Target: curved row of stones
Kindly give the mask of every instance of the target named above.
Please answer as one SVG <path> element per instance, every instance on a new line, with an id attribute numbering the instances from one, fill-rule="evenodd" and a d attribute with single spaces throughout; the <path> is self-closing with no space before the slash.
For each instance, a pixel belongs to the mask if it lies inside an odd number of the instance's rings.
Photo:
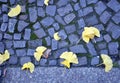
<path id="1" fill-rule="evenodd" d="M 67 51 L 71 51 L 77 54 L 78 55 L 79 63 L 78 65 L 72 65 L 75 66 L 93 66 L 100 63 L 101 62 L 99 57 L 101 53 L 108 54 L 111 56 L 114 62 L 120 65 L 120 51 L 119 47 L 120 43 L 120 2 L 116 0 L 60 0 L 56 1 L 54 0 L 50 0 L 49 5 L 50 6 L 45 6 L 43 2 L 45 1 L 43 0 L 18 0 L 18 2 L 15 0 L 0 0 L 0 52 L 3 53 L 5 49 L 8 49 L 11 55 L 10 59 L 2 65 L 22 65 L 26 62 L 31 61 L 36 65 L 45 66 L 61 66 L 59 57 L 62 52 Z M 82 40 L 77 44 L 75 43 L 81 38 L 81 34 L 85 26 L 94 26 L 99 29 L 101 33 L 101 37 L 99 38 L 95 38 L 96 42 L 92 41 L 91 42 L 87 44 Z M 37 47 L 42 45 L 48 48 L 52 49 L 52 53 L 47 60 L 43 58 L 38 62 L 34 59 L 33 55 L 36 48 Z M 9 18 L 7 14 L 9 10 L 8 7 L 10 7 L 15 5 L 17 4 L 21 4 L 22 6 L 22 11 L 20 15 L 16 17 L 12 18 Z M 62 37 L 63 38 L 59 41 L 54 40 L 53 35 L 55 32 L 59 32 L 59 33 Z"/>

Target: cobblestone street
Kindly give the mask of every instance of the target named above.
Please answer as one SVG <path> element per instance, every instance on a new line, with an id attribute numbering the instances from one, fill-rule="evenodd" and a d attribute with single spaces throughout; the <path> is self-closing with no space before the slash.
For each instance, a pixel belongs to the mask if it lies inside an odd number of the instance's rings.
<path id="1" fill-rule="evenodd" d="M 3 68 L 12 67 L 20 67 L 25 63 L 30 61 L 34 63 L 36 67 L 60 67 L 64 66 L 60 64 L 61 60 L 59 57 L 60 57 L 61 53 L 62 53 L 66 51 L 70 51 L 74 52 L 78 56 L 79 64 L 72 64 L 71 68 L 72 67 L 96 67 L 96 65 L 101 63 L 100 53 L 101 54 L 107 54 L 112 58 L 114 67 L 120 67 L 120 0 L 50 0 L 48 7 L 44 4 L 44 0 L 0 0 L 0 53 L 4 53 L 5 49 L 9 50 L 10 54 L 11 55 L 9 60 L 0 65 L 0 75 L 1 77 L 3 71 L 2 70 Z M 96 37 L 87 44 L 81 39 L 83 30 L 84 30 L 84 27 L 89 27 L 91 26 L 96 27 L 100 32 L 100 38 Z M 48 59 L 44 58 L 42 58 L 38 63 L 33 56 L 35 49 L 39 46 L 44 46 L 52 50 L 50 55 Z M 22 5 L 22 10 L 20 14 L 18 16 L 14 17 L 8 17 L 9 7 L 13 7 L 18 4 Z M 60 37 L 61 35 L 61 39 L 60 41 L 56 41 L 53 37 L 53 36 L 55 32 L 59 32 Z M 98 68 L 104 67 L 102 66 L 98 66 Z"/>

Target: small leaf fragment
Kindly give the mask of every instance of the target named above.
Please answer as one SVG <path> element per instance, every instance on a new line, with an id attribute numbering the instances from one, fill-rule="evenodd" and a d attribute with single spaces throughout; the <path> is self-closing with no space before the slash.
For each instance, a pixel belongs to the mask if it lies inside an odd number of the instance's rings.
<path id="1" fill-rule="evenodd" d="M 54 39 L 57 40 L 57 41 L 61 39 L 58 34 L 58 32 L 54 33 Z"/>
<path id="2" fill-rule="evenodd" d="M 15 7 L 10 9 L 9 13 L 8 14 L 9 17 L 14 17 L 20 14 L 21 10 L 21 6 L 19 4 Z"/>
<path id="3" fill-rule="evenodd" d="M 44 0 L 44 4 L 47 6 L 48 6 L 49 0 Z"/>
<path id="4" fill-rule="evenodd" d="M 28 62 L 24 64 L 23 63 L 22 70 L 27 69 L 29 69 L 32 74 L 33 72 L 35 67 L 33 63 L 32 62 Z"/>

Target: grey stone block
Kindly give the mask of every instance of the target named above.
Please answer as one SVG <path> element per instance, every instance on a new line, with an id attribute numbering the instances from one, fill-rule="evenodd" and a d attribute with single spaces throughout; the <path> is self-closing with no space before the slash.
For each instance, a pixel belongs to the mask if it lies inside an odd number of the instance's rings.
<path id="1" fill-rule="evenodd" d="M 112 0 L 108 2 L 107 6 L 111 8 L 113 11 L 118 12 L 120 9 L 120 3 L 116 0 Z"/>
<path id="2" fill-rule="evenodd" d="M 21 12 L 25 13 L 26 11 L 26 6 L 24 5 L 22 5 L 21 8 L 22 9 Z"/>
<path id="3" fill-rule="evenodd" d="M 46 13 L 51 16 L 54 16 L 56 12 L 56 6 L 54 5 L 50 5 L 46 7 Z"/>
<path id="4" fill-rule="evenodd" d="M 95 65 L 99 64 L 99 57 L 93 57 L 91 61 L 91 65 Z"/>
<path id="5" fill-rule="evenodd" d="M 101 34 L 100 37 L 95 38 L 96 43 L 97 42 L 99 42 L 103 41 L 103 36 Z"/>
<path id="6" fill-rule="evenodd" d="M 20 40 L 21 38 L 21 34 L 19 33 L 15 33 L 14 36 L 14 40 Z"/>
<path id="7" fill-rule="evenodd" d="M 0 32 L 0 40 L 2 40 L 3 36 L 2 32 L 1 34 Z"/>
<path id="8" fill-rule="evenodd" d="M 101 50 L 100 53 L 103 54 L 108 54 L 108 50 L 106 48 L 105 50 Z"/>
<path id="9" fill-rule="evenodd" d="M 87 4 L 94 4 L 99 0 L 87 0 Z"/>
<path id="10" fill-rule="evenodd" d="M 106 11 L 104 12 L 103 13 L 100 17 L 100 21 L 104 24 L 106 24 L 110 18 L 111 17 L 111 13 L 110 15 L 109 12 Z"/>
<path id="11" fill-rule="evenodd" d="M 68 34 L 72 33 L 76 31 L 76 27 L 73 23 L 72 25 L 65 26 L 66 33 Z"/>
<path id="12" fill-rule="evenodd" d="M 55 19 L 56 21 L 61 24 L 64 25 L 66 24 L 62 18 L 61 16 L 57 15 L 56 14 Z"/>
<path id="13" fill-rule="evenodd" d="M 17 20 L 15 19 L 9 19 L 8 27 L 8 31 L 12 33 L 14 33 L 16 22 L 17 24 Z"/>
<path id="14" fill-rule="evenodd" d="M 34 30 L 36 30 L 40 28 L 41 28 L 41 26 L 39 22 L 36 22 L 33 26 Z"/>
<path id="15" fill-rule="evenodd" d="M 99 1 L 95 6 L 94 8 L 96 12 L 98 15 L 102 14 L 103 11 L 106 10 L 107 7 L 106 6 L 102 1 Z"/>
<path id="16" fill-rule="evenodd" d="M 54 23 L 54 19 L 51 17 L 47 17 L 43 19 L 42 19 L 41 23 L 44 27 L 48 27 Z"/>
<path id="17" fill-rule="evenodd" d="M 93 8 L 88 6 L 89 7 L 84 8 L 83 11 L 83 15 L 85 16 L 93 12 Z"/>
<path id="18" fill-rule="evenodd" d="M 24 21 L 28 19 L 28 15 L 26 14 L 22 15 L 21 16 L 20 14 L 19 19 Z"/>
<path id="19" fill-rule="evenodd" d="M 35 49 L 28 49 L 27 52 L 27 56 L 34 56 Z"/>
<path id="20" fill-rule="evenodd" d="M 87 3 L 86 5 L 86 0 L 80 0 L 79 3 L 80 1 L 80 5 L 83 9 L 83 7 L 86 7 Z"/>
<path id="21" fill-rule="evenodd" d="M 33 3 L 37 0 L 28 0 L 28 3 Z"/>
<path id="22" fill-rule="evenodd" d="M 84 25 L 86 25 L 84 20 L 85 19 L 81 18 L 76 22 L 78 22 L 79 28 L 82 28 L 86 26 Z"/>
<path id="23" fill-rule="evenodd" d="M 80 17 L 84 16 L 83 11 L 81 8 L 79 11 L 78 9 L 78 17 Z"/>
<path id="24" fill-rule="evenodd" d="M 13 45 L 13 41 L 7 41 L 9 40 L 5 41 L 4 40 L 5 46 L 7 49 L 12 48 Z"/>
<path id="25" fill-rule="evenodd" d="M 8 15 L 7 14 L 3 14 L 3 22 L 8 22 Z"/>
<path id="26" fill-rule="evenodd" d="M 20 57 L 20 65 L 23 65 L 24 63 L 31 62 L 31 58 L 29 57 Z"/>
<path id="27" fill-rule="evenodd" d="M 4 36 L 5 39 L 12 40 L 12 35 L 5 33 Z"/>
<path id="28" fill-rule="evenodd" d="M 104 30 L 104 28 L 103 24 L 98 24 L 93 26 L 95 27 L 100 31 Z"/>
<path id="29" fill-rule="evenodd" d="M 2 23 L 1 26 L 0 30 L 3 32 L 5 32 L 7 30 L 8 24 L 6 23 Z"/>
<path id="30" fill-rule="evenodd" d="M 29 16 L 30 22 L 36 22 L 37 18 L 38 18 L 37 15 L 37 8 L 35 7 L 29 7 Z"/>
<path id="31" fill-rule="evenodd" d="M 45 38 L 45 40 L 47 44 L 47 46 L 50 46 L 51 44 L 51 38 L 49 36 Z"/>
<path id="32" fill-rule="evenodd" d="M 65 40 L 67 37 L 67 36 L 64 30 L 60 30 L 58 33 L 58 34 L 61 38 L 61 40 Z"/>
<path id="33" fill-rule="evenodd" d="M 44 30 L 42 29 L 44 28 L 40 28 L 40 29 L 34 31 L 34 32 L 38 38 L 42 38 L 46 36 L 46 34 Z"/>
<path id="34" fill-rule="evenodd" d="M 11 48 L 9 49 L 8 50 L 10 54 L 10 55 L 14 55 L 15 53 L 13 49 Z"/>
<path id="35" fill-rule="evenodd" d="M 91 26 L 97 24 L 98 24 L 98 20 L 96 16 L 96 15 L 93 14 L 92 16 L 86 17 L 85 21 L 86 25 L 87 26 Z M 93 22 L 93 20 L 94 20 L 94 21 Z"/>
<path id="36" fill-rule="evenodd" d="M 55 30 L 59 30 L 60 28 L 59 24 L 58 23 L 54 23 L 53 26 Z"/>
<path id="37" fill-rule="evenodd" d="M 60 55 L 64 52 L 69 50 L 67 48 L 63 48 L 61 49 L 60 49 L 56 51 L 53 52 L 54 59 L 55 58 L 60 58 Z"/>
<path id="38" fill-rule="evenodd" d="M 49 60 L 49 66 L 56 66 L 57 62 L 56 60 Z"/>
<path id="39" fill-rule="evenodd" d="M 96 46 L 98 46 L 98 49 L 101 49 L 99 50 L 104 49 L 107 47 L 107 44 L 104 42 L 100 43 Z"/>
<path id="40" fill-rule="evenodd" d="M 41 59 L 40 62 L 41 67 L 42 66 L 46 66 L 47 64 L 47 59 Z"/>
<path id="41" fill-rule="evenodd" d="M 83 45 L 78 45 L 70 47 L 70 51 L 74 52 L 75 53 L 87 53 L 87 52 Z"/>
<path id="42" fill-rule="evenodd" d="M 85 57 L 80 57 L 82 58 L 78 58 L 79 64 L 78 65 L 80 66 L 87 65 L 87 58 Z"/>
<path id="43" fill-rule="evenodd" d="M 120 22 L 120 10 L 119 12 L 115 14 L 112 18 L 113 21 L 117 24 L 119 24 Z"/>
<path id="44" fill-rule="evenodd" d="M 42 7 L 38 7 L 38 11 L 37 12 L 39 17 L 45 17 L 45 12 L 43 8 Z"/>
<path id="45" fill-rule="evenodd" d="M 51 37 L 53 37 L 53 36 L 55 32 L 54 28 L 52 27 L 48 29 L 48 32 Z"/>
<path id="46" fill-rule="evenodd" d="M 24 40 L 30 40 L 31 33 L 31 29 L 25 29 L 24 36 Z"/>
<path id="47" fill-rule="evenodd" d="M 97 54 L 97 53 L 93 44 L 89 42 L 87 45 L 88 50 L 89 52 L 92 56 L 96 56 Z"/>
<path id="48" fill-rule="evenodd" d="M 10 0 L 10 4 L 12 5 L 15 4 L 16 0 Z"/>
<path id="49" fill-rule="evenodd" d="M 25 56 L 26 56 L 26 49 L 18 49 L 16 50 L 16 54 L 18 57 Z"/>
<path id="50" fill-rule="evenodd" d="M 24 48 L 26 45 L 26 41 L 13 41 L 13 47 L 16 48 Z"/>
<path id="51" fill-rule="evenodd" d="M 69 14 L 64 17 L 64 22 L 65 20 L 66 24 L 68 24 L 73 21 L 75 17 L 76 17 L 74 13 L 71 13 Z"/>
<path id="52" fill-rule="evenodd" d="M 111 38 L 109 34 L 105 34 L 107 35 L 104 35 L 104 39 L 107 43 L 111 41 Z"/>
<path id="53" fill-rule="evenodd" d="M 80 9 L 79 3 L 76 3 L 74 6 L 74 10 L 77 11 Z"/>
<path id="54" fill-rule="evenodd" d="M 44 4 L 44 0 L 37 0 L 37 6 L 43 6 Z"/>
<path id="55" fill-rule="evenodd" d="M 69 0 L 59 0 L 57 3 L 58 7 L 59 7 L 63 6 L 67 4 Z"/>
<path id="56" fill-rule="evenodd" d="M 108 44 L 109 54 L 112 55 L 118 54 L 118 49 L 119 45 L 118 42 L 112 42 Z"/>
<path id="57" fill-rule="evenodd" d="M 9 60 L 9 64 L 13 65 L 17 64 L 18 60 L 18 58 L 16 56 L 12 55 Z"/>
<path id="58" fill-rule="evenodd" d="M 58 48 L 68 47 L 66 46 L 68 46 L 68 42 L 64 41 L 60 41 L 59 43 L 58 41 Z"/>
<path id="59" fill-rule="evenodd" d="M 20 32 L 21 32 L 30 24 L 24 21 L 19 21 L 18 24 L 17 30 Z"/>
<path id="60" fill-rule="evenodd" d="M 31 48 L 35 48 L 42 45 L 42 40 L 40 39 L 35 39 L 37 40 L 32 40 L 28 41 L 28 47 Z"/>
<path id="61" fill-rule="evenodd" d="M 5 44 L 4 46 L 3 42 L 0 42 L 0 53 L 3 53 L 5 48 Z"/>
<path id="62" fill-rule="evenodd" d="M 8 5 L 6 4 L 2 4 L 2 8 L 1 6 L 2 12 L 8 12 Z"/>
<path id="63" fill-rule="evenodd" d="M 68 37 L 69 40 L 71 44 L 76 44 L 79 39 L 78 35 L 72 34 L 71 33 Z"/>
<path id="64" fill-rule="evenodd" d="M 7 2 L 7 0 L 0 0 L 0 2 Z"/>
<path id="65" fill-rule="evenodd" d="M 56 50 L 58 47 L 58 42 L 56 40 L 52 39 L 52 43 L 51 48 L 52 50 Z"/>
<path id="66" fill-rule="evenodd" d="M 58 14 L 61 16 L 63 16 L 67 14 L 72 12 L 73 10 L 71 4 L 69 4 L 64 7 L 60 7 L 62 8 L 57 9 Z"/>

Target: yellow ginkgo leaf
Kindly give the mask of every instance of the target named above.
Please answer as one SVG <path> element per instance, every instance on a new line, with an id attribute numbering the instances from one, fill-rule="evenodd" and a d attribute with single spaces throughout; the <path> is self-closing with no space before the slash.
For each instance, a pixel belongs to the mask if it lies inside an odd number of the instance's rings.
<path id="1" fill-rule="evenodd" d="M 8 14 L 9 17 L 13 17 L 19 15 L 21 11 L 21 6 L 19 4 L 15 7 L 10 9 L 10 10 Z"/>
<path id="2" fill-rule="evenodd" d="M 10 58 L 10 54 L 7 49 L 6 51 L 5 49 L 5 53 L 4 54 L 0 54 L 0 64 L 2 64 L 2 63 Z"/>
<path id="3" fill-rule="evenodd" d="M 49 0 L 44 0 L 44 4 L 47 6 L 48 6 Z"/>
<path id="4" fill-rule="evenodd" d="M 62 64 L 68 68 L 70 68 L 70 62 L 66 60 L 62 61 L 61 64 Z"/>
<path id="5" fill-rule="evenodd" d="M 98 29 L 94 27 L 85 27 L 83 33 L 82 31 L 82 36 L 83 40 L 87 43 L 89 43 L 89 40 L 94 38 L 95 36 L 100 37 L 100 33 Z"/>
<path id="6" fill-rule="evenodd" d="M 69 65 L 71 63 L 79 64 L 78 63 L 78 59 L 76 55 L 77 54 L 75 54 L 72 52 L 65 52 L 61 54 L 60 57 L 61 58 L 66 60 L 61 63 L 63 64 L 69 68 Z M 69 64 L 68 64 L 68 63 L 69 63 Z"/>
<path id="7" fill-rule="evenodd" d="M 40 60 L 43 54 L 47 49 L 47 48 L 43 46 L 40 46 L 36 48 L 36 52 L 34 53 L 34 57 L 37 61 L 41 61 Z"/>
<path id="8" fill-rule="evenodd" d="M 113 66 L 113 62 L 111 58 L 107 55 L 105 54 L 101 54 L 101 57 L 103 61 L 103 63 L 105 66 L 105 72 L 109 72 L 112 68 Z"/>
<path id="9" fill-rule="evenodd" d="M 29 69 L 32 74 L 33 72 L 35 67 L 33 63 L 32 62 L 28 62 L 24 64 L 23 63 L 22 70 L 27 69 Z"/>
<path id="10" fill-rule="evenodd" d="M 60 40 L 61 39 L 58 34 L 58 32 L 54 33 L 54 39 L 56 40 Z"/>

